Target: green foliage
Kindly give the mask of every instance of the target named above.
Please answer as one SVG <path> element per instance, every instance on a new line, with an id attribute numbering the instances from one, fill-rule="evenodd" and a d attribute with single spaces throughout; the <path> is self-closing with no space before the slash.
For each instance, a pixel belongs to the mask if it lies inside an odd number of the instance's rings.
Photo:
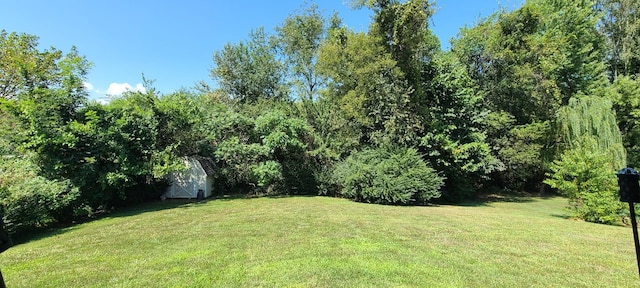
<path id="1" fill-rule="evenodd" d="M 334 173 L 335 181 L 342 186 L 341 194 L 348 198 L 363 202 L 383 204 L 425 204 L 436 198 L 440 197 L 440 189 L 443 184 L 443 178 L 425 163 L 415 149 L 407 148 L 379 148 L 371 150 L 364 150 L 353 154 L 337 166 Z"/>
<path id="2" fill-rule="evenodd" d="M 595 28 L 600 16 L 593 8 L 596 1 L 572 1 L 537 0 L 526 2 L 522 7 L 512 12 L 502 12 L 482 21 L 475 27 L 461 30 L 461 38 L 454 41 L 452 50 L 466 66 L 469 74 L 486 95 L 486 99 L 491 109 L 497 112 L 507 112 L 515 117 L 517 125 L 552 120 L 560 106 L 567 104 L 569 99 L 580 93 L 587 94 L 592 89 L 606 84 L 604 57 L 604 39 Z"/>
<path id="3" fill-rule="evenodd" d="M 328 45 L 326 51 L 339 57 L 325 57 L 335 62 L 334 67 L 348 67 L 354 65 L 355 74 L 349 69 L 333 68 L 338 71 L 330 74 L 333 79 L 352 79 L 359 71 L 364 77 L 355 81 L 355 85 L 336 85 L 341 89 L 351 89 L 339 94 L 354 95 L 351 107 L 361 108 L 353 114 L 372 123 L 367 126 L 370 142 L 377 145 L 395 143 L 418 148 L 433 167 L 447 176 L 445 198 L 458 201 L 473 195 L 480 180 L 487 178 L 490 173 L 502 170 L 502 164 L 491 152 L 491 147 L 487 144 L 484 128 L 485 117 L 488 112 L 482 106 L 484 93 L 477 91 L 476 84 L 469 75 L 463 64 L 452 54 L 439 51 L 438 41 L 428 27 L 433 10 L 430 1 L 417 0 L 412 1 L 359 1 L 355 6 L 368 6 L 374 10 L 374 20 L 368 35 L 353 35 L 342 29 L 333 30 L 334 44 Z M 351 38 L 360 42 L 353 41 L 353 52 L 349 51 Z"/>
<path id="4" fill-rule="evenodd" d="M 478 93 L 460 62 L 452 54 L 436 54 L 431 64 L 434 74 L 432 80 L 425 84 L 432 97 L 428 100 L 424 116 L 426 131 L 420 140 L 419 147 L 434 168 L 444 173 L 447 179 L 445 192 L 443 198 L 450 201 L 460 201 L 473 196 L 480 181 L 486 179 L 491 173 L 504 170 L 504 166 L 493 154 L 486 138 L 485 125 L 488 112 L 482 106 L 482 94 Z"/>
<path id="5" fill-rule="evenodd" d="M 605 169 L 590 174 L 578 169 L 581 164 L 594 166 L 606 163 L 608 172 L 624 166 L 626 146 L 631 164 L 640 161 L 638 110 L 638 84 L 634 77 L 616 77 L 637 70 L 635 5 L 626 0 L 610 1 L 529 0 L 512 12 L 501 11 L 471 27 L 463 29 L 450 52 L 440 51 L 439 42 L 430 29 L 435 2 L 425 0 L 354 0 L 351 5 L 374 10 L 368 33 L 353 32 L 335 15 L 329 19 L 313 4 L 286 18 L 271 36 L 259 27 L 245 40 L 214 53 L 211 74 L 219 89 L 200 84 L 201 96 L 185 90 L 163 96 L 146 81 L 146 92 L 129 92 L 108 104 L 87 103 L 84 81 L 91 64 L 73 48 L 67 55 L 56 49 L 38 50 L 37 36 L 0 31 L 0 155 L 8 159 L 30 153 L 39 169 L 32 180 L 3 185 L 6 207 L 17 216 L 32 211 L 44 218 L 27 215 L 30 226 L 47 225 L 79 211 L 143 201 L 162 194 L 163 176 L 181 167 L 180 157 L 198 155 L 215 158 L 218 188 L 260 194 L 339 194 L 360 201 L 389 204 L 425 204 L 437 198 L 458 201 L 475 196 L 477 189 L 490 184 L 513 190 L 538 188 L 550 164 L 552 170 L 547 183 L 572 199 L 574 210 L 588 221 L 612 223 L 618 207 L 606 199 L 612 189 L 604 179 Z M 609 61 L 614 86 L 606 88 L 605 60 Z M 564 150 L 561 159 L 551 165 L 554 149 Z M 613 104 L 593 96 L 596 92 L 607 95 Z M 617 122 L 610 108 L 617 110 Z"/>
<path id="6" fill-rule="evenodd" d="M 315 109 L 318 113 L 318 117 L 313 128 L 316 136 L 315 143 L 318 148 L 314 150 L 314 153 L 322 155 L 329 160 L 336 160 L 345 157 L 353 150 L 360 145 L 360 140 L 363 133 L 359 124 L 355 121 L 351 121 L 345 111 L 340 108 L 339 104 L 325 97 L 321 97 L 317 102 L 314 102 Z"/>
<path id="7" fill-rule="evenodd" d="M 66 222 L 74 216 L 87 216 L 78 214 L 88 213 L 87 209 L 79 209 L 74 206 L 76 206 L 80 195 L 79 190 L 68 181 L 50 181 L 40 176 L 37 176 L 11 186 L 8 192 L 8 196 L 2 199 L 2 204 L 4 211 L 4 221 L 9 232 L 18 234 L 38 228 L 43 228 L 55 223 L 62 222 Z"/>
<path id="8" fill-rule="evenodd" d="M 291 86 L 296 88 L 296 98 L 301 100 L 306 103 L 312 101 L 317 96 L 316 93 L 324 83 L 323 79 L 317 71 L 317 59 L 318 49 L 322 40 L 325 36 L 325 20 L 318 10 L 317 6 L 313 5 L 305 8 L 302 12 L 287 17 L 282 25 L 275 28 L 277 32 L 277 45 L 283 56 L 288 69 L 291 81 Z M 306 106 L 306 114 L 312 113 Z"/>
<path id="9" fill-rule="evenodd" d="M 54 47 L 42 51 L 38 50 L 38 37 L 34 35 L 13 33 L 8 33 L 4 30 L 0 30 L 0 98 L 11 100 L 17 99 L 42 89 L 61 89 L 65 91 L 70 101 L 65 101 L 53 107 L 66 107 L 73 108 L 78 100 L 86 95 L 83 89 L 82 83 L 91 65 L 85 58 L 79 55 L 76 49 L 72 47 L 70 52 L 65 55 Z"/>
<path id="10" fill-rule="evenodd" d="M 311 130 L 303 119 L 289 118 L 283 113 L 279 111 L 271 111 L 256 118 L 255 123 L 254 131 L 262 140 L 262 144 L 270 150 L 277 158 L 282 157 L 289 157 L 294 156 L 305 150 L 307 145 L 303 140 Z"/>
<path id="11" fill-rule="evenodd" d="M 215 152 L 216 159 L 224 164 L 221 171 L 222 180 L 226 182 L 229 187 L 232 187 L 243 184 L 254 184 L 253 171 L 253 167 L 268 157 L 269 150 L 265 147 L 256 143 L 242 143 L 238 137 L 232 137 L 220 143 Z"/>
<path id="12" fill-rule="evenodd" d="M 497 171 L 492 174 L 493 185 L 509 190 L 538 192 L 542 188 L 541 184 L 546 174 L 548 160 L 551 156 L 547 147 L 554 140 L 551 136 L 553 132 L 549 121 L 520 125 L 515 125 L 515 119 L 507 113 L 491 113 L 488 118 L 488 140 L 495 154 L 504 165 L 504 171 Z"/>
<path id="13" fill-rule="evenodd" d="M 221 181 L 226 182 L 227 189 L 234 189 L 241 188 L 250 189 L 258 187 L 260 191 L 251 191 L 258 193 L 266 192 L 270 194 L 290 194 L 300 190 L 304 193 L 311 193 L 316 190 L 311 156 L 306 153 L 312 149 L 313 138 L 311 129 L 304 120 L 286 115 L 283 111 L 277 110 L 266 111 L 254 119 L 228 110 L 217 114 L 211 124 L 212 132 L 209 140 L 217 144 L 214 154 L 215 158 L 222 164 L 219 177 Z"/>
<path id="14" fill-rule="evenodd" d="M 254 102 L 260 99 L 274 99 L 281 100 L 287 98 L 287 90 L 284 84 L 284 67 L 276 57 L 275 48 L 270 42 L 270 37 L 266 35 L 262 27 L 251 33 L 249 41 L 236 44 L 226 44 L 222 51 L 215 52 L 213 57 L 214 67 L 209 71 L 212 79 L 217 80 L 222 90 L 235 100 L 242 102 Z"/>
<path id="15" fill-rule="evenodd" d="M 4 98 L 12 101 L 3 102 L 3 112 L 12 114 L 13 122 L 7 124 L 16 126 L 12 130 L 20 132 L 11 139 L 15 147 L 20 147 L 10 152 L 14 156 L 19 156 L 21 151 L 28 151 L 34 153 L 34 160 L 40 168 L 40 173 L 47 178 L 62 181 L 68 180 L 81 191 L 83 200 L 90 194 L 99 193 L 97 177 L 88 177 L 96 174 L 96 169 L 101 163 L 94 150 L 102 150 L 105 144 L 94 140 L 103 140 L 96 131 L 108 120 L 101 118 L 106 115 L 99 109 L 93 109 L 86 102 L 86 93 L 83 84 L 91 64 L 73 48 L 65 55 L 54 47 L 49 50 L 37 51 L 37 37 L 28 35 L 2 32 L 2 41 L 3 57 L 0 62 L 4 70 L 2 77 Z M 118 179 L 118 175 L 108 174 L 109 179 Z"/>
<path id="16" fill-rule="evenodd" d="M 61 222 L 65 223 L 77 216 L 84 216 L 91 211 L 80 202 L 80 193 L 77 187 L 73 186 L 69 180 L 60 181 L 47 179 L 37 174 L 36 166 L 27 158 L 18 158 L 14 156 L 4 156 L 0 165 L 0 208 L 2 212 L 2 218 L 9 232 L 13 234 L 18 234 L 38 228 L 43 228 L 55 223 Z"/>
<path id="17" fill-rule="evenodd" d="M 361 33 L 354 33 L 343 27 L 338 27 L 331 30 L 332 37 L 321 47 L 319 70 L 330 79 L 329 88 L 326 92 L 327 99 L 339 107 L 347 117 L 356 121 L 360 126 L 361 131 L 367 136 L 368 142 L 378 145 L 389 143 L 410 144 L 416 140 L 415 132 L 420 126 L 417 119 L 410 109 L 410 96 L 411 90 L 403 80 L 403 74 L 389 54 L 378 44 L 379 38 Z"/>
<path id="18" fill-rule="evenodd" d="M 258 186 L 266 190 L 267 194 L 271 194 L 272 191 L 278 192 L 276 186 L 281 185 L 283 180 L 282 165 L 276 161 L 270 160 L 269 161 L 261 162 L 256 165 L 252 166 L 252 173 L 256 180 Z"/>
<path id="19" fill-rule="evenodd" d="M 601 153 L 609 155 L 608 166 L 613 172 L 626 166 L 626 152 L 622 144 L 622 137 L 612 107 L 611 101 L 605 99 L 601 97 L 593 97 L 572 98 L 568 106 L 562 107 L 558 114 L 559 131 L 562 143 L 569 149 L 586 146 L 593 148 L 595 153 Z"/>
<path id="20" fill-rule="evenodd" d="M 202 129 L 205 115 L 202 101 L 198 95 L 188 91 L 183 90 L 159 97 L 155 105 L 155 112 L 158 119 L 158 131 L 157 146 L 171 148 L 171 152 L 175 153 L 178 157 L 190 155 L 196 155 L 200 153 L 204 144 L 200 134 L 199 133 Z M 164 175 L 165 173 L 159 173 Z"/>
<path id="21" fill-rule="evenodd" d="M 164 175 L 179 168 L 180 164 L 179 157 L 197 153 L 196 124 L 202 117 L 193 96 L 183 91 L 161 98 L 152 87 L 147 86 L 147 92 L 130 92 L 104 106 L 97 103 L 90 103 L 80 107 L 78 103 L 66 106 L 71 108 L 57 109 L 74 97 L 64 89 L 42 89 L 23 96 L 17 101 L 15 112 L 30 137 L 22 139 L 24 148 L 35 152 L 36 161 L 42 168 L 42 174 L 50 179 L 68 180 L 80 189 L 83 201 L 95 209 L 102 206 L 154 199 L 160 195 Z"/>
<path id="22" fill-rule="evenodd" d="M 604 14 L 599 26 L 600 30 L 607 38 L 607 56 L 610 78 L 616 78 L 623 75 L 638 75 L 640 72 L 640 37 L 640 6 L 640 2 L 633 0 L 598 0 L 599 8 Z"/>
<path id="23" fill-rule="evenodd" d="M 165 174 L 179 168 L 179 155 L 173 151 L 180 147 L 175 131 L 170 127 L 184 117 L 174 110 L 175 122 L 167 120 L 171 118 L 158 108 L 159 98 L 154 89 L 148 88 L 147 92 L 130 92 L 104 106 L 98 105 L 86 107 L 85 116 L 70 124 L 72 134 L 78 136 L 79 143 L 75 152 L 76 157 L 83 157 L 84 161 L 70 161 L 56 164 L 63 167 L 62 176 L 71 179 L 81 187 L 92 204 L 97 205 L 120 203 L 125 200 L 138 201 L 158 197 L 161 192 L 147 193 L 153 190 L 155 185 L 160 182 Z M 77 170 L 79 166 L 84 166 L 84 173 L 79 175 L 72 172 Z M 96 143 L 87 147 L 84 142 Z"/>
<path id="24" fill-rule="evenodd" d="M 551 172 L 545 182 L 569 198 L 570 206 L 579 218 L 592 222 L 611 224 L 617 223 L 622 218 L 624 206 L 619 202 L 616 196 L 617 184 L 614 175 L 618 169 L 625 167 L 625 151 L 622 145 L 622 139 L 611 106 L 611 102 L 599 97 L 586 97 L 582 98 L 572 98 L 569 106 L 563 107 L 559 113 L 560 135 L 566 148 L 559 160 L 554 161 L 550 168 Z"/>
<path id="25" fill-rule="evenodd" d="M 452 53 L 464 64 L 479 93 L 484 95 L 485 104 L 492 112 L 487 134 L 493 152 L 505 166 L 505 172 L 494 173 L 493 178 L 499 185 L 512 189 L 531 189 L 538 183 L 550 163 L 556 140 L 553 135 L 556 130 L 551 126 L 560 110 L 572 109 L 563 107 L 570 104 L 570 99 L 583 95 L 592 95 L 594 89 L 606 86 L 605 61 L 605 39 L 596 29 L 601 15 L 595 8 L 596 1 L 579 1 L 527 0 L 522 7 L 511 12 L 501 11 L 479 22 L 475 27 L 462 29 L 459 38 L 453 41 Z M 584 123 L 587 130 L 591 129 L 589 119 L 575 119 L 557 120 L 561 123 Z M 593 111 L 582 116 L 598 118 L 608 114 Z M 597 136 L 598 141 L 610 141 L 612 134 Z M 560 140 L 566 145 L 571 145 L 576 137 Z M 617 147 L 615 151 L 619 163 L 623 156 Z M 593 126 L 593 129 L 611 129 L 606 126 Z M 569 137 L 564 126 L 563 137 Z"/>
<path id="26" fill-rule="evenodd" d="M 280 193 L 293 194 L 303 194 L 314 193 L 316 190 L 316 182 L 313 176 L 313 157 L 307 153 L 314 148 L 314 139 L 311 128 L 305 121 L 299 118 L 291 117 L 280 111 L 276 110 L 265 113 L 255 119 L 255 133 L 261 138 L 261 143 L 269 152 L 269 159 L 276 161 L 281 164 L 282 170 L 282 175 L 285 185 L 281 189 Z"/>
<path id="27" fill-rule="evenodd" d="M 11 155 L 16 152 L 18 144 L 20 138 L 25 132 L 21 125 L 19 120 L 13 112 L 15 108 L 12 101 L 0 98 L 0 155 Z"/>
<path id="28" fill-rule="evenodd" d="M 618 76 L 611 86 L 606 89 L 607 96 L 612 102 L 616 114 L 618 126 L 622 134 L 624 147 L 627 149 L 627 163 L 628 167 L 640 167 L 640 81 L 634 77 L 624 76 Z"/>
<path id="29" fill-rule="evenodd" d="M 427 102 L 430 97 L 423 82 L 428 82 L 433 76 L 431 69 L 431 61 L 435 54 L 440 51 L 439 41 L 429 28 L 430 21 L 434 11 L 434 2 L 426 0 L 415 0 L 401 1 L 393 0 L 391 1 L 369 1 L 369 5 L 375 12 L 369 33 L 377 38 L 378 44 L 386 50 L 397 63 L 397 67 L 403 72 L 403 78 L 412 89 L 411 96 L 411 106 L 417 111 L 423 111 L 428 109 Z"/>
<path id="30" fill-rule="evenodd" d="M 576 217 L 591 222 L 609 224 L 618 224 L 625 216 L 625 204 L 617 200 L 617 181 L 612 168 L 610 155 L 599 151 L 596 143 L 592 140 L 585 140 L 582 145 L 565 151 L 558 160 L 554 161 L 550 168 L 551 172 L 545 182 L 560 193 L 570 199 L 569 205 Z"/>

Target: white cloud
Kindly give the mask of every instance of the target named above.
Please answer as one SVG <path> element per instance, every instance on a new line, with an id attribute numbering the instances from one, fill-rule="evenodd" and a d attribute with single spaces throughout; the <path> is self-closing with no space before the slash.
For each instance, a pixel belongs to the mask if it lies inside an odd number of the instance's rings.
<path id="1" fill-rule="evenodd" d="M 91 83 L 87 82 L 83 82 L 83 85 L 87 91 L 91 91 L 90 92 L 94 90 L 94 87 Z"/>
<path id="2" fill-rule="evenodd" d="M 119 96 L 125 92 L 127 91 L 142 92 L 146 92 L 146 90 L 142 84 L 140 83 L 136 84 L 135 88 L 133 87 L 128 83 L 111 83 L 108 88 L 106 92 L 107 95 L 114 96 Z"/>
<path id="3" fill-rule="evenodd" d="M 109 104 L 111 100 L 111 99 L 107 97 L 102 97 L 104 98 L 98 98 L 94 100 L 103 105 Z"/>
<path id="4" fill-rule="evenodd" d="M 107 104 L 110 100 L 110 98 L 105 95 L 104 91 L 95 88 L 95 87 L 92 83 L 84 81 L 83 83 L 82 83 L 86 91 L 89 92 L 89 96 L 88 94 L 90 100 L 94 100 L 101 104 Z"/>

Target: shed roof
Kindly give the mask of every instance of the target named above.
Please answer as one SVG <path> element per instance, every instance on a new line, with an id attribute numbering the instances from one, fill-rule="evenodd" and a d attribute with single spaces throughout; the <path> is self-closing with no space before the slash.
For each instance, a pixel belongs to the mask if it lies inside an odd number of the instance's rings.
<path id="1" fill-rule="evenodd" d="M 211 158 L 207 157 L 203 157 L 198 156 L 194 157 L 201 165 L 208 177 L 214 175 L 215 171 L 215 165 L 214 161 Z"/>

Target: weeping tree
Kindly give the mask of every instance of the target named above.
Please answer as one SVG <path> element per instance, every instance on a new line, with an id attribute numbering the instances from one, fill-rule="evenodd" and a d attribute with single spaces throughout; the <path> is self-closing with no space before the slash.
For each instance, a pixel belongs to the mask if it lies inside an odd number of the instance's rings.
<path id="1" fill-rule="evenodd" d="M 617 124 L 616 116 L 612 109 L 612 104 L 609 100 L 599 97 L 584 97 L 580 98 L 572 98 L 567 106 L 562 107 L 558 114 L 559 133 L 562 138 L 562 144 L 567 149 L 574 149 L 590 145 L 595 145 L 594 153 L 604 153 L 610 156 L 608 163 L 612 169 L 616 170 L 626 165 L 626 153 L 622 143 L 622 136 Z M 589 144 L 593 139 L 594 143 Z"/>
<path id="2" fill-rule="evenodd" d="M 600 97 L 582 97 L 570 99 L 569 104 L 560 109 L 557 116 L 559 127 L 560 146 L 563 150 L 559 159 L 553 162 L 550 168 L 551 172 L 545 182 L 562 194 L 569 198 L 569 207 L 576 217 L 590 222 L 612 224 L 619 222 L 626 213 L 624 206 L 617 199 L 617 186 L 614 174 L 616 170 L 626 166 L 626 153 L 622 143 L 622 138 L 610 101 Z"/>

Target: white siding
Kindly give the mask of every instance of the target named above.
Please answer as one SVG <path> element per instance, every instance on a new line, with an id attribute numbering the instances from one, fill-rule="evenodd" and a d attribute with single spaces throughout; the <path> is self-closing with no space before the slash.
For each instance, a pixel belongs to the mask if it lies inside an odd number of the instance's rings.
<path id="1" fill-rule="evenodd" d="M 167 189 L 165 196 L 168 198 L 197 198 L 197 190 L 202 189 L 205 193 L 205 197 L 208 197 L 212 195 L 212 177 L 207 175 L 199 161 L 194 158 L 187 157 L 184 160 L 185 165 L 187 166 L 187 170 L 172 173 L 169 177 L 171 184 Z"/>

